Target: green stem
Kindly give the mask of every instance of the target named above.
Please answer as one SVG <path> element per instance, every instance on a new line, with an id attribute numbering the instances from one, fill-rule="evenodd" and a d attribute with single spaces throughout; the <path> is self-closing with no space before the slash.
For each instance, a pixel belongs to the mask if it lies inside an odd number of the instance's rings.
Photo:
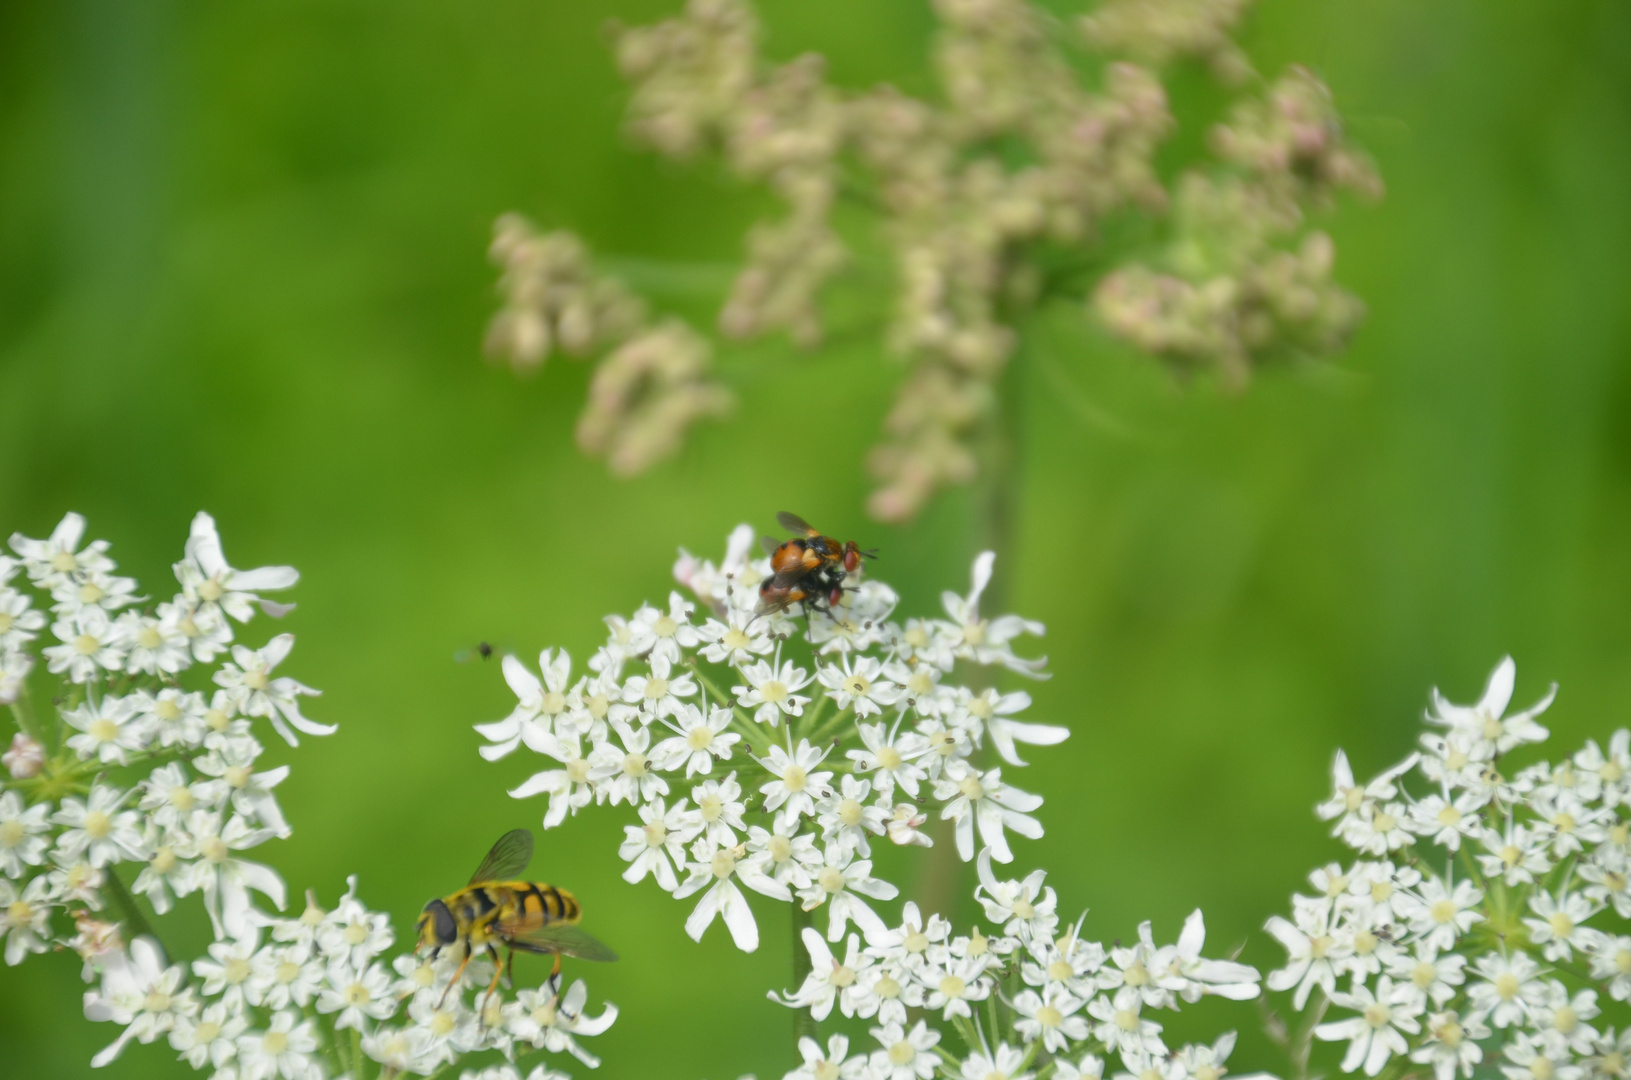
<path id="1" fill-rule="evenodd" d="M 828 721 L 809 735 L 809 740 L 812 746 L 818 745 L 825 740 L 841 727 L 844 722 L 852 717 L 851 709 L 844 709 L 839 711 Z"/>
<path id="2" fill-rule="evenodd" d="M 152 937 L 166 957 L 170 955 L 156 931 L 137 905 L 135 899 L 118 876 L 115 866 L 111 863 L 103 869 L 104 880 L 103 891 L 120 911 L 126 925 L 128 941 L 141 936 Z"/>
<path id="3" fill-rule="evenodd" d="M 350 1030 L 349 1044 L 352 1063 L 351 1068 L 352 1080 L 361 1080 L 364 1060 L 361 1044 L 361 1030 L 353 1026 Z"/>
<path id="4" fill-rule="evenodd" d="M 44 746 L 46 743 L 33 708 L 31 693 L 25 678 L 22 682 L 18 696 L 11 706 L 12 711 L 20 732 Z"/>
<path id="5" fill-rule="evenodd" d="M 792 988 L 796 993 L 813 969 L 813 962 L 802 938 L 803 930 L 813 927 L 814 915 L 812 911 L 806 911 L 796 899 L 790 906 L 792 910 L 793 981 Z M 794 1013 L 795 1054 L 799 1040 L 806 1038 L 816 1039 L 818 1034 L 817 1023 L 807 1008 L 799 1008 Z"/>

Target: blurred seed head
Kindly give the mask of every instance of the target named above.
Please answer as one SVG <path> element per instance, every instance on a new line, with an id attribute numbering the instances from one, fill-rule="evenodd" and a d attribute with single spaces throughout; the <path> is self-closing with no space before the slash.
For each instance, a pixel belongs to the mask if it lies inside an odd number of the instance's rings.
<path id="1" fill-rule="evenodd" d="M 934 0 L 937 97 L 920 100 L 887 85 L 856 93 L 827 84 L 824 58 L 810 53 L 776 65 L 761 57 L 759 24 L 749 0 L 692 0 L 678 17 L 619 33 L 617 59 L 632 88 L 626 127 L 632 139 L 672 158 L 714 154 L 737 176 L 769 187 L 784 209 L 748 229 L 745 260 L 716 318 L 720 336 L 737 340 L 784 332 L 803 348 L 823 342 L 822 293 L 856 259 L 833 215 L 847 201 L 870 213 L 894 274 L 885 344 L 906 372 L 868 466 L 879 483 L 869 506 L 883 520 L 910 518 L 942 486 L 970 482 L 979 470 L 971 441 L 995 416 L 996 382 L 1013 354 L 1028 311 L 1061 295 L 1050 269 L 1066 253 L 1098 279 L 1069 286 L 1105 328 L 1182 373 L 1212 370 L 1230 385 L 1244 385 L 1256 365 L 1287 355 L 1325 355 L 1343 346 L 1364 314 L 1361 304 L 1332 281 L 1332 241 L 1306 224 L 1344 191 L 1375 198 L 1383 188 L 1369 160 L 1347 142 L 1327 89 L 1306 69 L 1292 68 L 1262 94 L 1237 100 L 1208 139 L 1212 155 L 1167 181 L 1155 158 L 1175 127 L 1162 77 L 1177 62 L 1203 63 L 1230 89 L 1256 76 L 1232 35 L 1251 0 L 1110 0 L 1068 25 L 1029 0 Z M 555 349 L 576 355 L 605 351 L 578 431 L 579 444 L 621 473 L 634 473 L 676 451 L 690 423 L 728 410 L 729 393 L 708 378 L 708 343 L 675 321 L 649 322 L 641 305 L 616 282 L 596 275 L 581 245 L 567 233 L 540 235 L 513 216 L 500 221 L 493 249 L 506 302 L 489 329 L 489 351 L 528 371 Z M 1165 241 L 1119 267 L 1098 249 L 1104 220 L 1130 212 L 1160 217 Z M 1062 47 L 1072 34 L 1106 60 L 1095 79 L 1085 81 Z"/>

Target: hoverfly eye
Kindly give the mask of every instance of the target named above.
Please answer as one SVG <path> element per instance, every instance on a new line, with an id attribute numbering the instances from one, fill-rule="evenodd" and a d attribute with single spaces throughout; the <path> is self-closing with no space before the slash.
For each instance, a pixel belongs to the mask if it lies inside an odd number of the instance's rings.
<path id="1" fill-rule="evenodd" d="M 444 944 L 450 944 L 456 940 L 457 930 L 455 921 L 450 911 L 444 903 L 437 901 L 429 913 L 431 917 L 435 934 L 438 941 Z"/>

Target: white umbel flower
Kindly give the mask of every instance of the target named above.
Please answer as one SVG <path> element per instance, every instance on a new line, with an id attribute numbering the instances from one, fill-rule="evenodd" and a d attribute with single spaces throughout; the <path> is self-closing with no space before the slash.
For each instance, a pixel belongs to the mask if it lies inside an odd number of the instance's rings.
<path id="1" fill-rule="evenodd" d="M 292 747 L 299 741 L 292 728 L 311 735 L 327 735 L 337 730 L 337 726 L 319 724 L 302 716 L 298 700 L 302 696 L 316 696 L 321 693 L 289 677 L 272 677 L 271 673 L 288 655 L 294 644 L 293 634 L 281 634 L 257 651 L 238 644 L 232 648 L 233 662 L 224 664 L 214 677 L 215 683 L 227 691 L 234 707 L 247 716 L 268 718 L 279 735 Z"/>
<path id="2" fill-rule="evenodd" d="M 1340 1066 L 1344 1072 L 1364 1071 L 1367 1076 L 1377 1076 L 1392 1056 L 1405 1054 L 1409 1048 L 1405 1035 L 1420 1032 L 1419 1012 L 1408 996 L 1399 994 L 1388 976 L 1383 975 L 1378 980 L 1375 991 L 1363 984 L 1356 984 L 1350 993 L 1331 994 L 1334 1004 L 1356 1011 L 1357 1016 L 1316 1026 L 1315 1037 L 1328 1041 L 1350 1041 Z"/>
<path id="3" fill-rule="evenodd" d="M 293 607 L 262 599 L 258 594 L 267 591 L 282 591 L 297 585 L 299 572 L 290 566 L 271 566 L 248 570 L 236 570 L 226 562 L 219 535 L 212 516 L 200 511 L 193 520 L 183 559 L 174 569 L 186 597 L 202 605 L 214 605 L 241 624 L 250 621 L 255 605 L 272 617 L 281 617 Z"/>

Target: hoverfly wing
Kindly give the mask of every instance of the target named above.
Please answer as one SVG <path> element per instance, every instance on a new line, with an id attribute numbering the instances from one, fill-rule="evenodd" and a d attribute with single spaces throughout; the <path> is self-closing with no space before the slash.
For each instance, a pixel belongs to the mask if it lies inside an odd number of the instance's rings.
<path id="1" fill-rule="evenodd" d="M 532 858 L 534 839 L 529 829 L 516 829 L 504 834 L 494 844 L 471 877 L 469 884 L 515 879 L 526 867 Z"/>
<path id="2" fill-rule="evenodd" d="M 503 936 L 513 946 L 527 951 L 568 956 L 596 962 L 609 962 L 618 960 L 617 953 L 573 923 L 555 922 L 526 932 Z"/>
<path id="3" fill-rule="evenodd" d="M 813 528 L 799 516 L 786 511 L 777 513 L 777 521 L 786 530 L 809 537 L 817 537 L 821 535 L 819 531 Z"/>
<path id="4" fill-rule="evenodd" d="M 774 556 L 783 542 L 767 535 L 760 536 L 760 545 L 765 554 L 769 556 Z"/>

